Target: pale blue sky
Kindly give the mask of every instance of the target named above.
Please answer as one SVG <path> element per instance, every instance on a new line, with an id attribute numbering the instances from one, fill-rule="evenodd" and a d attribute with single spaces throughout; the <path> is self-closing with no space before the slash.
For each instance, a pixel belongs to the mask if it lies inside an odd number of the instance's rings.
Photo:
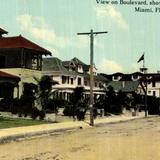
<path id="1" fill-rule="evenodd" d="M 101 5 L 96 3 L 96 0 L 0 0 L 0 27 L 3 28 L 9 32 L 8 36 L 15 36 L 21 34 L 32 41 L 33 41 L 52 51 L 53 55 L 63 60 L 68 60 L 74 57 L 77 57 L 89 65 L 89 37 L 85 36 L 77 36 L 77 32 L 88 32 L 92 29 L 95 31 L 108 31 L 108 34 L 104 35 L 98 35 L 95 37 L 94 56 L 94 61 L 99 72 L 110 73 L 118 71 L 129 73 L 137 71 L 140 66 L 142 66 L 142 63 L 137 64 L 138 59 L 145 51 L 145 60 L 150 72 L 155 72 L 160 69 L 159 59 L 160 59 L 159 51 L 160 35 L 159 31 L 160 25 L 160 13 L 134 13 L 134 6 L 121 6 L 119 5 L 115 6 Z"/>

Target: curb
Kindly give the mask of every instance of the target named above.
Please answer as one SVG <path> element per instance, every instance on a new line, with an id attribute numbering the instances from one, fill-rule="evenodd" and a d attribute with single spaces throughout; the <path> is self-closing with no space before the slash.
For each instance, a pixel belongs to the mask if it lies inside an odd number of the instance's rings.
<path id="1" fill-rule="evenodd" d="M 23 133 L 11 135 L 5 136 L 0 137 L 0 144 L 3 144 L 8 143 L 14 141 L 20 141 L 33 138 L 36 138 L 40 136 L 47 136 L 54 133 L 59 133 L 58 135 L 63 132 L 66 132 L 80 129 L 85 128 L 91 128 L 91 126 L 85 122 L 83 122 L 83 123 L 76 126 L 70 127 L 61 128 L 57 129 L 48 129 L 40 131 L 35 131 L 34 133 L 34 131 L 27 133 Z M 107 124 L 109 125 L 112 124 L 123 123 L 139 119 L 144 119 L 145 117 L 137 117 L 130 119 L 120 120 L 109 122 L 98 122 L 94 124 L 95 127 L 99 127 L 103 126 Z M 155 116 L 150 116 L 152 117 L 147 117 L 148 118 L 157 117 Z"/>
<path id="2" fill-rule="evenodd" d="M 8 143 L 12 141 L 19 141 L 32 138 L 40 136 L 48 135 L 52 133 L 57 133 L 66 132 L 70 130 L 73 130 L 77 128 L 78 130 L 78 127 L 69 127 L 71 128 L 56 129 L 47 130 L 34 132 L 20 134 L 16 134 L 11 136 L 4 136 L 0 138 L 0 144 L 3 144 Z"/>

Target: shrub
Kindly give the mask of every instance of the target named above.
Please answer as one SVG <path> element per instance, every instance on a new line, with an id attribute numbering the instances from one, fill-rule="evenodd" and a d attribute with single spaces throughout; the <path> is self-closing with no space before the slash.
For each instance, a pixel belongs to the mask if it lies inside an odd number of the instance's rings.
<path id="1" fill-rule="evenodd" d="M 48 100 L 45 107 L 45 111 L 48 113 L 56 113 L 57 115 L 58 111 L 58 107 L 56 101 L 53 99 L 48 99 Z"/>
<path id="2" fill-rule="evenodd" d="M 39 115 L 39 110 L 35 107 L 33 107 L 32 110 L 31 117 L 32 119 L 36 119 Z"/>
<path id="3" fill-rule="evenodd" d="M 13 114 L 17 114 L 20 106 L 20 99 L 16 98 L 14 99 L 13 100 L 13 104 L 11 108 L 11 113 Z"/>
<path id="4" fill-rule="evenodd" d="M 159 102 L 160 104 L 159 98 L 158 98 L 151 96 L 147 96 L 147 104 L 148 114 L 153 114 L 151 115 L 158 114 L 159 114 Z"/>
<path id="5" fill-rule="evenodd" d="M 32 109 L 31 118 L 35 120 L 38 116 L 40 120 L 44 120 L 46 114 L 44 110 L 39 110 L 38 108 L 34 107 Z"/>
<path id="6" fill-rule="evenodd" d="M 45 116 L 45 112 L 46 111 L 43 110 L 39 111 L 39 118 L 40 120 L 44 120 Z"/>
<path id="7" fill-rule="evenodd" d="M 76 114 L 78 120 L 81 121 L 85 119 L 85 112 L 84 112 L 80 110 L 78 110 Z"/>
<path id="8" fill-rule="evenodd" d="M 63 114 L 66 116 L 74 116 L 74 106 L 72 105 L 67 105 L 64 107 Z"/>

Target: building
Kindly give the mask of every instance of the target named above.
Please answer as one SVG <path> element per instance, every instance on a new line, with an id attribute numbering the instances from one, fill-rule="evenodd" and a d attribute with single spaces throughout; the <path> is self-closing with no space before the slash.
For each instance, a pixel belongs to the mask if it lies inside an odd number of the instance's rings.
<path id="1" fill-rule="evenodd" d="M 10 74 L 0 71 L 0 99 L 3 98 L 13 98 L 14 89 L 16 94 L 17 92 L 17 98 L 19 94 L 19 88 L 18 84 L 20 80 L 21 79 L 17 76 Z"/>
<path id="2" fill-rule="evenodd" d="M 13 37 L 5 37 L 2 35 L 7 34 L 8 34 L 8 32 L 0 28 L 0 70 L 9 74 L 12 74 L 19 77 L 21 80 L 19 83 L 19 97 L 22 93 L 23 89 L 23 83 L 32 83 L 36 84 L 35 78 L 34 77 L 40 78 L 41 77 L 42 63 L 42 55 L 51 55 L 51 52 L 45 49 L 29 40 L 22 36 L 21 35 Z"/>
<path id="3" fill-rule="evenodd" d="M 121 90 L 125 92 L 128 91 L 133 91 L 140 94 L 144 94 L 144 91 L 146 83 L 147 83 L 147 95 L 151 96 L 160 97 L 160 73 L 144 73 L 146 74 L 139 72 L 135 72 L 130 74 L 126 74 L 118 72 L 117 73 L 111 74 L 110 75 L 104 74 L 102 75 L 104 76 L 111 81 L 107 84 L 113 86 L 114 89 L 118 91 Z"/>
<path id="4" fill-rule="evenodd" d="M 44 58 L 43 61 L 43 67 L 42 74 L 51 76 L 53 80 L 58 82 L 58 84 L 53 86 L 53 91 L 55 92 L 65 99 L 68 100 L 70 96 L 73 92 L 76 87 L 84 87 L 85 91 L 85 95 L 86 97 L 89 96 L 90 92 L 90 76 L 89 74 L 90 70 L 90 66 L 84 63 L 78 59 L 76 57 L 68 61 L 62 61 L 59 59 L 55 57 L 51 57 L 53 58 Z M 104 87 L 106 86 L 107 80 L 105 77 L 96 73 L 97 70 L 94 66 L 94 84 L 95 82 L 94 89 L 94 96 L 103 95 L 105 90 Z"/>

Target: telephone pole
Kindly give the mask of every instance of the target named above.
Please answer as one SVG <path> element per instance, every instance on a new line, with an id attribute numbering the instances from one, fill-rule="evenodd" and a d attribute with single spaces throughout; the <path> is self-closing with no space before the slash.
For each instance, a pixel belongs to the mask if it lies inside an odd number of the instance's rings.
<path id="1" fill-rule="evenodd" d="M 94 107 L 93 109 L 94 100 L 94 96 L 93 92 L 94 82 L 93 67 L 94 67 L 93 65 L 93 61 L 94 55 L 93 57 L 94 47 L 94 35 L 100 34 L 104 34 L 109 32 L 93 32 L 92 28 L 90 32 L 82 33 L 77 33 L 77 35 L 89 35 L 90 37 L 90 108 L 89 106 L 90 110 L 90 125 L 93 126 L 94 126 L 94 120 L 93 111 Z"/>

